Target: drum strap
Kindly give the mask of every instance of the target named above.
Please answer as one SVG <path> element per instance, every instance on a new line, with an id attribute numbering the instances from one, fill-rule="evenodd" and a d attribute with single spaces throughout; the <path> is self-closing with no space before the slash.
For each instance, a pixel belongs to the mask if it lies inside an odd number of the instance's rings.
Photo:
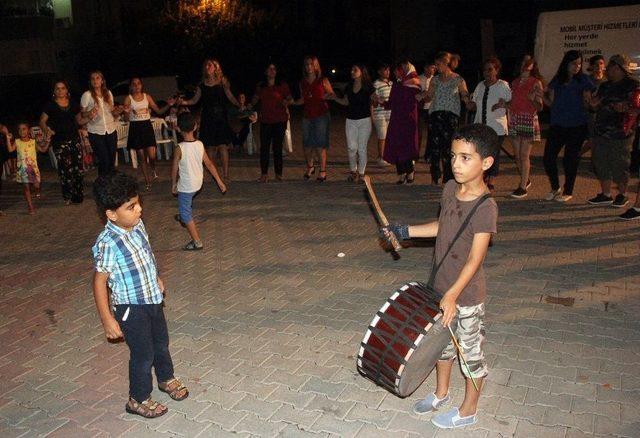
<path id="1" fill-rule="evenodd" d="M 436 264 L 435 253 L 433 260 L 432 268 L 428 283 L 427 282 L 428 286 L 432 287 L 435 279 L 436 274 L 442 265 L 455 243 L 462 234 L 466 228 L 469 224 L 472 218 L 476 211 L 482 203 L 486 200 L 492 196 L 489 194 L 485 194 L 479 199 L 469 212 L 450 244 L 448 248 L 439 263 Z"/>

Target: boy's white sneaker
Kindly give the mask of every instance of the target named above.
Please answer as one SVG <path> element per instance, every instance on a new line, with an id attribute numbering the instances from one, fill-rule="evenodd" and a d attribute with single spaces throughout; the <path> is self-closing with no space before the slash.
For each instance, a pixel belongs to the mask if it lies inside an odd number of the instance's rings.
<path id="1" fill-rule="evenodd" d="M 448 393 L 443 399 L 438 399 L 435 394 L 436 393 L 431 393 L 424 399 L 416 403 L 413 408 L 413 412 L 417 414 L 425 414 L 436 410 L 443 406 L 450 401 L 450 396 Z"/>
<path id="2" fill-rule="evenodd" d="M 463 417 L 460 416 L 458 408 L 455 407 L 448 411 L 434 416 L 431 421 L 434 425 L 440 428 L 447 429 L 459 428 L 475 424 L 477 421 L 477 414 L 469 416 Z"/>

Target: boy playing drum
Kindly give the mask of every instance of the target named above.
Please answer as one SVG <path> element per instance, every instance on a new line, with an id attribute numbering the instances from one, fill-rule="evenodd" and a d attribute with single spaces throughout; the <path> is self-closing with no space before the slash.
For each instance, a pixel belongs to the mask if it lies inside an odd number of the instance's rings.
<path id="1" fill-rule="evenodd" d="M 484 336 L 484 302 L 486 298 L 486 282 L 482 266 L 492 236 L 497 230 L 498 209 L 495 200 L 483 198 L 489 191 L 483 179 L 483 173 L 491 167 L 499 150 L 497 134 L 490 128 L 479 123 L 459 128 L 452 138 L 451 164 L 455 180 L 447 182 L 443 190 L 439 220 L 419 225 L 394 224 L 382 229 L 383 235 L 388 239 L 393 232 L 400 241 L 417 237 L 436 237 L 435 259 L 438 263 L 443 262 L 434 279 L 434 288 L 444 294 L 439 304 L 443 313 L 442 324 L 448 327 L 457 317 L 458 324 L 455 333 L 468 364 L 468 370 L 463 367 L 466 383 L 464 400 L 460 406 L 434 416 L 431 423 L 441 428 L 457 428 L 474 424 L 477 420 L 477 406 L 482 385 L 488 371 L 482 348 Z M 436 364 L 437 383 L 436 390 L 414 406 L 414 413 L 423 414 L 437 410 L 450 401 L 449 390 L 450 378 L 456 351 L 451 341 Z M 459 238 L 455 240 L 456 235 L 477 202 L 477 209 Z"/>

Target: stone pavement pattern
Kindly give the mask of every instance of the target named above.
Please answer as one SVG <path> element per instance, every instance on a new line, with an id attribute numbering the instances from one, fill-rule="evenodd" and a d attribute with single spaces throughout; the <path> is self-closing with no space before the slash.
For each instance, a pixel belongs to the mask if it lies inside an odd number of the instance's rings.
<path id="1" fill-rule="evenodd" d="M 585 164 L 577 185 L 576 200 L 566 205 L 539 200 L 548 189 L 537 157 L 532 196 L 520 202 L 505 197 L 516 184 L 514 166 L 505 159 L 496 197 L 500 208 L 499 232 L 486 260 L 489 288 L 486 350 L 491 372 L 481 399 L 479 423 L 461 432 L 438 431 L 425 416 L 411 414 L 411 405 L 434 387 L 434 374 L 409 399 L 399 399 L 357 375 L 355 357 L 364 332 L 374 313 L 396 288 L 411 280 L 425 280 L 433 249 L 424 243 L 405 250 L 396 262 L 377 245 L 376 226 L 362 195 L 362 187 L 347 183 L 342 123 L 336 121 L 333 130 L 338 143 L 330 155 L 334 161 L 327 183 L 302 182 L 299 150 L 286 160 L 285 183 L 257 185 L 257 159 L 244 157 L 235 160 L 229 194 L 223 199 L 209 183 L 196 201 L 195 211 L 205 243 L 204 251 L 189 254 L 180 250 L 188 235 L 172 219 L 177 203 L 169 194 L 168 164 L 161 163 L 162 180 L 144 199 L 144 218 L 168 293 L 166 308 L 176 372 L 190 388 L 191 396 L 179 404 L 155 389 L 153 396 L 170 407 L 167 416 L 151 421 L 125 414 L 128 351 L 124 344 L 106 342 L 91 296 L 91 246 L 101 228 L 90 198 L 81 206 L 62 207 L 54 173 L 45 171 L 45 196 L 36 216 L 27 216 L 17 186 L 7 183 L 2 195 L 6 216 L 0 219 L 0 382 L 0 437 L 172 436 L 234 436 L 477 437 L 514 436 L 523 437 L 640 436 L 640 378 L 637 373 L 640 362 L 640 300 L 639 225 L 615 220 L 617 209 L 589 207 L 582 201 L 597 190 Z M 391 219 L 415 223 L 435 217 L 439 190 L 429 186 L 422 163 L 415 186 L 396 186 L 392 169 L 370 168 L 382 205 Z M 455 371 L 452 384 L 454 402 L 462 402 L 462 375 Z"/>

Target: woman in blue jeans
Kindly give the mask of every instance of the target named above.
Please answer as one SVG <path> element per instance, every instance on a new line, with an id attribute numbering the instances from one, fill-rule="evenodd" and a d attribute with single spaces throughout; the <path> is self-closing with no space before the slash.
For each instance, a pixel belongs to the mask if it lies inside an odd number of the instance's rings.
<path id="1" fill-rule="evenodd" d="M 550 182 L 551 190 L 544 199 L 565 202 L 571 200 L 580 160 L 580 151 L 587 134 L 587 125 L 588 119 L 586 105 L 595 87 L 590 78 L 582 72 L 583 59 L 581 51 L 571 50 L 565 53 L 556 73 L 544 93 L 544 103 L 550 107 L 550 128 L 545 147 L 543 160 L 545 170 Z M 557 157 L 564 146 L 563 166 L 565 177 L 564 187 L 560 188 L 557 164 Z"/>

